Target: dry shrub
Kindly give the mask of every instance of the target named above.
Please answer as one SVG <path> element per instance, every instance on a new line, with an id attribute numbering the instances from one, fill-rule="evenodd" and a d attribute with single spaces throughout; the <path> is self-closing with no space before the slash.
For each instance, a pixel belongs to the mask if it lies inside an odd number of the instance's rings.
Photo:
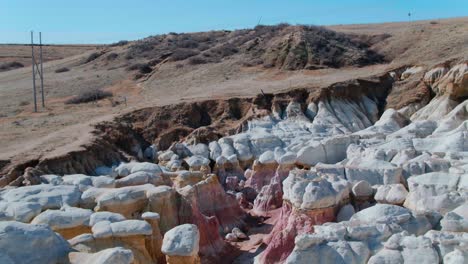
<path id="1" fill-rule="evenodd" d="M 110 92 L 101 90 L 102 89 L 91 89 L 83 91 L 81 93 L 65 101 L 65 104 L 78 104 L 92 102 L 100 100 L 106 98 L 111 97 L 114 95 Z"/>
<path id="2" fill-rule="evenodd" d="M 188 58 L 199 54 L 199 52 L 195 50 L 184 48 L 179 48 L 175 50 L 174 51 L 171 56 L 171 60 L 173 61 L 177 61 L 184 60 Z"/>
<path id="3" fill-rule="evenodd" d="M 113 47 L 118 46 L 123 46 L 128 44 L 130 42 L 126 40 L 122 40 L 120 41 L 119 41 L 115 43 L 110 44 L 109 46 Z"/>
<path id="4" fill-rule="evenodd" d="M 110 54 L 106 56 L 106 58 L 108 61 L 115 60 L 119 55 L 116 53 L 110 53 Z"/>
<path id="5" fill-rule="evenodd" d="M 0 71 L 6 71 L 10 70 L 24 67 L 24 65 L 23 64 L 19 62 L 13 61 L 14 62 L 9 62 L 1 64 L 0 65 Z"/>
<path id="6" fill-rule="evenodd" d="M 87 59 L 86 59 L 84 63 L 85 63 L 85 64 L 93 61 L 100 57 L 102 54 L 103 53 L 95 52 L 91 54 L 90 54 Z"/>
<path id="7" fill-rule="evenodd" d="M 61 73 L 70 71 L 70 69 L 66 67 L 61 67 L 63 68 L 59 68 L 55 70 L 55 73 Z"/>
<path id="8" fill-rule="evenodd" d="M 139 70 L 137 71 L 141 74 L 146 74 L 152 72 L 152 70 L 151 66 L 147 63 L 137 63 L 128 67 L 127 70 L 132 71 Z"/>
<path id="9" fill-rule="evenodd" d="M 188 62 L 190 63 L 188 64 L 195 65 L 208 63 L 208 60 L 205 58 L 201 56 L 197 55 L 198 56 L 191 57 Z"/>

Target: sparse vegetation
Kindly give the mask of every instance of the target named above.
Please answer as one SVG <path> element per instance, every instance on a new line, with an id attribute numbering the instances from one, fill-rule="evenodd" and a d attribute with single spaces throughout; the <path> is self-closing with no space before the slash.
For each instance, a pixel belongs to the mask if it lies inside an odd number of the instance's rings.
<path id="1" fill-rule="evenodd" d="M 84 63 L 85 63 L 85 64 L 93 61 L 100 57 L 103 53 L 97 52 L 93 52 L 95 53 L 90 54 L 87 59 L 86 59 Z"/>
<path id="2" fill-rule="evenodd" d="M 162 62 L 163 60 L 161 58 L 157 58 L 157 59 L 150 60 L 148 63 L 149 64 L 147 65 L 154 66 Z"/>
<path id="3" fill-rule="evenodd" d="M 130 42 L 126 40 L 122 40 L 120 41 L 119 41 L 115 43 L 110 44 L 109 46 L 113 47 L 118 46 L 123 46 L 128 44 Z"/>
<path id="4" fill-rule="evenodd" d="M 199 52 L 195 50 L 184 48 L 179 48 L 175 50 L 171 56 L 171 61 L 177 61 L 184 60 L 191 57 L 199 54 Z"/>
<path id="5" fill-rule="evenodd" d="M 281 23 L 274 26 L 259 25 L 252 29 L 229 31 L 215 31 L 192 33 L 171 34 L 152 36 L 134 43 L 128 48 L 127 55 L 136 60 L 143 58 L 152 61 L 150 65 L 154 66 L 167 58 L 171 61 L 179 61 L 188 60 L 188 64 L 194 65 L 209 63 L 218 63 L 227 58 L 241 53 L 244 66 L 252 66 L 262 64 L 265 68 L 274 67 L 288 70 L 325 68 L 330 67 L 336 68 L 351 65 L 357 65 L 361 66 L 384 61 L 383 57 L 368 48 L 378 40 L 382 40 L 388 37 L 384 34 L 377 37 L 372 36 L 364 37 L 339 33 L 324 27 L 312 26 L 292 26 L 286 23 Z"/>
<path id="6" fill-rule="evenodd" d="M 114 95 L 110 92 L 101 90 L 102 89 L 90 89 L 83 91 L 79 94 L 65 101 L 65 104 L 78 104 L 92 102 L 100 100 L 106 98 L 111 97 Z"/>
<path id="7" fill-rule="evenodd" d="M 28 101 L 21 101 L 19 104 L 19 106 L 25 106 L 30 104 L 30 102 Z"/>
<path id="8" fill-rule="evenodd" d="M 128 67 L 127 70 L 132 71 L 139 70 L 137 71 L 141 74 L 146 74 L 152 72 L 152 70 L 151 66 L 147 63 L 137 63 Z"/>
<path id="9" fill-rule="evenodd" d="M 61 73 L 70 71 L 70 69 L 66 67 L 62 67 L 57 69 L 56 68 L 55 73 Z"/>
<path id="10" fill-rule="evenodd" d="M 19 62 L 13 61 L 14 62 L 9 62 L 1 64 L 0 65 L 0 72 L 3 71 L 7 71 L 15 69 L 24 67 L 24 65 L 23 64 Z"/>
<path id="11" fill-rule="evenodd" d="M 191 57 L 188 62 L 192 65 L 203 64 L 207 63 L 208 61 L 207 59 L 201 56 L 197 55 L 198 56 Z"/>
<path id="12" fill-rule="evenodd" d="M 108 61 L 115 60 L 119 55 L 116 53 L 111 53 L 107 55 L 106 58 Z"/>

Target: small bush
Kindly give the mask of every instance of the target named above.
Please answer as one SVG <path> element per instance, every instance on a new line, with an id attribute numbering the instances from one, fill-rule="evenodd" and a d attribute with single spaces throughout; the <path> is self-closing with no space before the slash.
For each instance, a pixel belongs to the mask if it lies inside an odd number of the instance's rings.
<path id="1" fill-rule="evenodd" d="M 176 43 L 179 48 L 186 48 L 193 49 L 198 47 L 198 42 L 191 39 L 186 39 L 188 40 L 182 40 Z"/>
<path id="2" fill-rule="evenodd" d="M 65 104 L 78 104 L 92 102 L 100 100 L 114 95 L 111 92 L 105 91 L 98 89 L 92 89 L 90 90 L 82 91 L 81 93 L 65 101 Z"/>
<path id="3" fill-rule="evenodd" d="M 25 106 L 30 104 L 30 102 L 28 101 L 21 101 L 19 104 L 19 106 Z"/>
<path id="4" fill-rule="evenodd" d="M 107 55 L 106 59 L 110 61 L 111 60 L 115 60 L 119 55 L 116 53 L 109 53 L 111 54 Z"/>
<path id="5" fill-rule="evenodd" d="M 226 44 L 228 45 L 224 45 L 216 47 L 210 50 L 212 52 L 217 54 L 221 56 L 222 58 L 227 57 L 239 52 L 239 50 L 234 46 L 230 44 Z"/>
<path id="6" fill-rule="evenodd" d="M 70 69 L 66 67 L 61 67 L 63 68 L 59 68 L 55 70 L 55 73 L 59 73 L 66 72 L 70 71 Z"/>
<path id="7" fill-rule="evenodd" d="M 88 63 L 93 61 L 100 57 L 102 54 L 103 53 L 95 52 L 91 54 L 90 54 L 86 60 L 85 59 L 85 63 Z"/>
<path id="8" fill-rule="evenodd" d="M 119 41 L 115 43 L 110 44 L 109 46 L 113 47 L 118 46 L 123 46 L 128 44 L 130 42 L 126 40 L 122 40 L 120 41 Z"/>
<path id="9" fill-rule="evenodd" d="M 208 63 L 208 60 L 204 58 L 203 57 L 198 55 L 198 56 L 191 57 L 188 62 L 190 63 L 188 64 L 195 65 L 200 64 L 204 64 Z"/>
<path id="10" fill-rule="evenodd" d="M 129 54 L 133 55 L 136 54 L 144 53 L 150 51 L 154 49 L 154 45 L 151 43 L 147 41 L 141 40 L 143 41 L 138 41 L 138 42 L 130 46 L 129 50 Z"/>
<path id="11" fill-rule="evenodd" d="M 147 63 L 137 63 L 128 67 L 127 70 L 131 71 L 138 70 L 138 72 L 142 74 L 146 74 L 152 72 L 152 70 L 151 66 Z"/>
<path id="12" fill-rule="evenodd" d="M 438 22 L 436 21 L 430 21 L 430 24 L 433 25 L 438 24 Z"/>
<path id="13" fill-rule="evenodd" d="M 181 48 L 174 50 L 174 51 L 171 56 L 171 60 L 173 61 L 177 61 L 184 60 L 188 58 L 199 54 L 199 52 L 190 49 Z"/>
<path id="14" fill-rule="evenodd" d="M 23 64 L 19 62 L 13 61 L 14 62 L 9 62 L 1 64 L 0 65 L 0 71 L 5 71 L 20 68 L 21 68 L 25 66 Z"/>

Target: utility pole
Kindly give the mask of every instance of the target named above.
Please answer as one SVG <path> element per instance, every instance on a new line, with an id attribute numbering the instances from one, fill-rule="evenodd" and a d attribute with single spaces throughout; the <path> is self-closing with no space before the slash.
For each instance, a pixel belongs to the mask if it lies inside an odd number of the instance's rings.
<path id="1" fill-rule="evenodd" d="M 35 68 L 34 49 L 33 36 L 33 31 L 31 31 L 31 41 L 32 59 L 32 66 L 33 84 L 33 90 L 34 108 L 34 112 L 37 112 L 37 105 L 36 90 L 36 86 L 35 79 L 36 75 Z"/>
<path id="2" fill-rule="evenodd" d="M 31 32 L 31 50 L 32 62 L 33 92 L 34 108 L 34 112 L 37 112 L 37 102 L 36 81 L 36 75 L 39 74 L 39 76 L 41 83 L 41 91 L 42 107 L 45 108 L 45 98 L 44 94 L 43 75 L 43 63 L 42 42 L 42 35 L 40 31 L 39 34 L 39 43 L 40 55 L 39 53 L 40 59 L 40 67 L 37 63 L 35 58 L 34 47 L 34 34 L 32 30 Z"/>
<path id="3" fill-rule="evenodd" d="M 39 32 L 40 50 L 40 67 L 41 87 L 42 106 L 44 109 L 45 107 L 45 98 L 44 93 L 43 76 L 43 61 L 42 44 L 42 36 L 41 32 Z"/>

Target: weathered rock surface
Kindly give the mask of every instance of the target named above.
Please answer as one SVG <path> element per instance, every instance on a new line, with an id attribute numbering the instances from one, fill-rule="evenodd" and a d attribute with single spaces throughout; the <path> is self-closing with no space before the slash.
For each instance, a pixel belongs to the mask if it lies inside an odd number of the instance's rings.
<path id="1" fill-rule="evenodd" d="M 42 263 L 49 264 L 62 263 L 66 262 L 70 247 L 66 240 L 52 231 L 49 227 L 42 225 L 27 224 L 14 221 L 0 221 L 0 248 L 2 249 L 0 253 L 0 263 L 10 264 L 19 263 Z"/>
<path id="2" fill-rule="evenodd" d="M 167 263 L 171 264 L 180 264 L 184 263 L 191 264 L 196 264 L 201 262 L 198 255 L 200 235 L 198 229 L 195 225 L 185 224 L 176 227 L 168 231 L 164 236 L 162 247 L 162 253 L 166 255 Z"/>
<path id="3" fill-rule="evenodd" d="M 314 94 L 306 92 L 272 100 L 268 94 L 255 98 L 251 109 L 242 109 L 241 113 L 249 112 L 249 117 L 238 117 L 238 103 L 231 103 L 230 110 L 218 109 L 226 119 L 198 128 L 192 127 L 180 135 L 176 133 L 152 138 L 153 130 L 137 140 L 129 136 L 124 162 L 95 166 L 81 164 L 97 176 L 78 174 L 72 167 L 65 176 L 53 175 L 43 164 L 44 172 L 32 167 L 25 168 L 24 173 L 1 178 L 0 201 L 0 263 L 63 263 L 230 263 L 238 252 L 234 246 L 244 250 L 248 246 L 257 263 L 445 263 L 465 263 L 467 259 L 468 231 L 468 136 L 467 63 L 448 63 L 434 67 L 421 66 L 410 67 L 379 78 L 402 82 L 416 82 L 428 92 L 427 96 L 399 109 L 385 108 L 390 85 L 383 81 L 385 88 L 355 86 L 352 93 L 340 83 L 332 90 L 321 90 Z M 233 116 L 238 120 L 239 128 L 225 122 Z M 223 133 L 215 130 L 220 126 L 226 126 Z M 259 229 L 270 234 L 255 234 Z M 186 141 L 181 139 L 193 130 Z M 213 134 L 196 135 L 205 131 Z"/>
<path id="4" fill-rule="evenodd" d="M 466 175 L 461 175 L 438 172 L 429 173 L 411 177 L 408 180 L 409 193 L 405 201 L 404 206 L 416 212 L 422 212 L 433 211 L 444 214 L 454 209 L 460 205 L 466 203 L 467 199 L 466 192 L 460 184 L 466 181 L 465 179 Z"/>
<path id="5" fill-rule="evenodd" d="M 283 183 L 283 205 L 281 210 L 281 214 L 270 235 L 264 242 L 269 246 L 257 258 L 258 263 L 271 263 L 284 261 L 288 256 L 294 247 L 294 240 L 296 236 L 314 231 L 314 225 L 334 221 L 340 205 L 346 202 L 349 198 L 350 189 L 348 183 L 344 180 L 336 177 L 327 179 L 319 177 L 318 175 L 309 171 L 300 170 L 290 171 L 289 175 Z"/>
<path id="6" fill-rule="evenodd" d="M 134 262 L 134 257 L 132 251 L 121 247 L 105 249 L 95 253 L 91 253 L 71 252 L 69 255 L 69 259 L 71 264 L 130 264 Z"/>

